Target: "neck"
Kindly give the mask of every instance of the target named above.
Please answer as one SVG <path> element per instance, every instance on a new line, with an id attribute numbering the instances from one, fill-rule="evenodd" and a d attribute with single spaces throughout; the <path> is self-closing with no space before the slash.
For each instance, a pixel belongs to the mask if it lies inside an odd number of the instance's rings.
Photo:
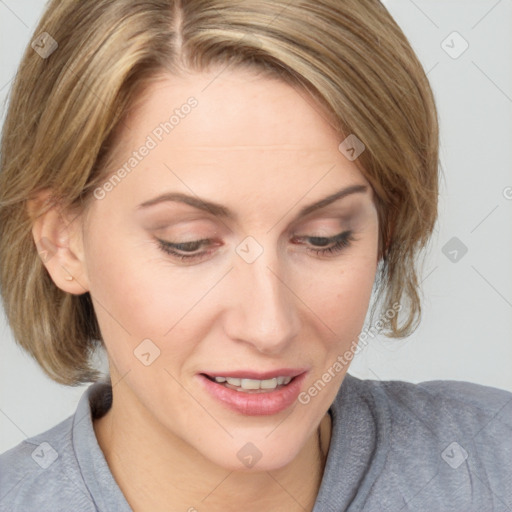
<path id="1" fill-rule="evenodd" d="M 313 508 L 323 475 L 331 434 L 330 414 L 326 414 L 314 435 L 310 437 L 296 458 L 286 466 L 272 471 L 262 471 L 240 472 L 227 470 L 211 462 L 182 440 L 150 424 L 141 412 L 136 410 L 128 412 L 118 406 L 119 400 L 114 400 L 111 409 L 102 417 L 94 421 L 94 429 L 100 446 L 115 479 L 134 512 L 156 512 L 172 510 L 201 510 L 206 506 L 208 510 L 239 511 L 242 503 L 245 512 L 272 510 L 301 511 L 309 511 Z"/>

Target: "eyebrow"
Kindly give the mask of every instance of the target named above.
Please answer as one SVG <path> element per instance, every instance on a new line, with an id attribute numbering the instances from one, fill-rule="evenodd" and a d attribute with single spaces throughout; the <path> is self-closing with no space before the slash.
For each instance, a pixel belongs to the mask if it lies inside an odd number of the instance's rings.
<path id="1" fill-rule="evenodd" d="M 184 203 L 193 207 L 207 212 L 218 217 L 231 220 L 236 220 L 236 215 L 230 210 L 222 205 L 202 199 L 198 197 L 176 192 L 168 192 L 160 195 L 152 199 L 146 201 L 138 205 L 137 209 L 144 209 L 163 202 L 179 202 Z M 329 205 L 334 202 L 352 194 L 359 193 L 365 193 L 368 189 L 367 185 L 357 184 L 342 189 L 316 202 L 306 206 L 300 210 L 296 218 L 300 218 Z"/>

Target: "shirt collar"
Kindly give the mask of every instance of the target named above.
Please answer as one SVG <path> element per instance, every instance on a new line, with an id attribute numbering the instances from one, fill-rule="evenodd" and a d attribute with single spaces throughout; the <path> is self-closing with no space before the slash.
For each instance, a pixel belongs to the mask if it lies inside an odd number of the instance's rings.
<path id="1" fill-rule="evenodd" d="M 72 436 L 73 446 L 83 480 L 91 495 L 96 507 L 100 511 L 133 512 L 115 480 L 112 474 L 97 440 L 93 426 L 93 417 L 101 417 L 111 406 L 111 385 L 104 382 L 96 382 L 88 387 L 83 394 L 79 402 L 73 419 Z"/>
<path id="2" fill-rule="evenodd" d="M 328 510 L 362 510 L 372 486 L 383 469 L 389 448 L 390 418 L 388 408 L 367 387 L 365 382 L 347 373 L 330 410 L 332 421 L 330 445 L 322 480 L 314 507 L 312 512 L 322 512 Z"/>

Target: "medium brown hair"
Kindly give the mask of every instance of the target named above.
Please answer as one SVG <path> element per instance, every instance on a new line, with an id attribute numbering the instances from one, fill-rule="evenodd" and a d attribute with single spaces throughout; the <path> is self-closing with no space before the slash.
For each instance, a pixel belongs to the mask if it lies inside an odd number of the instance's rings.
<path id="1" fill-rule="evenodd" d="M 382 308 L 388 309 L 398 302 L 404 305 L 400 317 L 393 315 L 382 332 L 389 337 L 405 337 L 415 330 L 421 317 L 417 263 L 419 251 L 427 245 L 437 217 L 438 175 L 438 121 L 434 98 L 426 74 L 402 30 L 379 0 L 146 0 L 52 0 L 33 35 L 49 34 L 59 45 L 48 57 L 27 46 L 12 88 L 1 143 L 0 178 L 0 286 L 7 317 L 17 342 L 37 360 L 45 372 L 55 381 L 72 385 L 96 380 L 99 376 L 89 357 L 102 340 L 89 293 L 74 295 L 57 288 L 43 264 L 31 232 L 32 220 L 27 212 L 27 201 L 43 190 L 52 190 L 52 199 L 37 214 L 55 206 L 83 211 L 93 198 L 93 190 L 102 182 L 123 118 L 148 84 L 162 74 L 186 71 L 205 71 L 214 66 L 252 69 L 287 82 L 311 95 L 340 135 L 340 142 L 353 133 L 366 147 L 355 162 L 374 189 L 379 218 L 380 260 L 376 283 Z"/>

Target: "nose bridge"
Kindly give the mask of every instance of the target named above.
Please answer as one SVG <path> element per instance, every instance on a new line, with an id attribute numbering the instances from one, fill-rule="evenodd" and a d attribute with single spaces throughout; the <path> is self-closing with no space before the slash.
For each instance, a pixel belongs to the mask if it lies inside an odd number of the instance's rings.
<path id="1" fill-rule="evenodd" d="M 243 255 L 237 258 L 234 275 L 236 291 L 233 315 L 231 319 L 230 332 L 231 337 L 253 344 L 260 352 L 274 352 L 280 350 L 296 336 L 299 328 L 299 323 L 292 294 L 285 284 L 286 278 L 282 270 L 276 250 L 269 247 L 259 249 L 249 240 L 249 245 L 240 244 L 239 248 L 258 251 L 259 255 L 252 261 Z"/>

